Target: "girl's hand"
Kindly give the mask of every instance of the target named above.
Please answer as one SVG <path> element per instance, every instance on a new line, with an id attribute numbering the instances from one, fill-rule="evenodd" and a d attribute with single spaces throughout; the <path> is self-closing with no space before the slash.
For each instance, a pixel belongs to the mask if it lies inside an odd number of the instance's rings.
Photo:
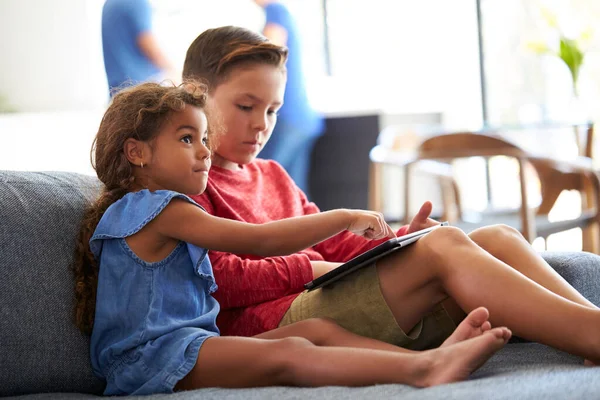
<path id="1" fill-rule="evenodd" d="M 438 221 L 428 218 L 432 211 L 432 204 L 430 201 L 426 201 L 422 206 L 418 212 L 413 218 L 406 233 L 407 234 L 440 224 Z"/>
<path id="2" fill-rule="evenodd" d="M 385 238 L 387 237 L 392 238 L 396 236 L 393 230 L 385 221 L 382 214 L 377 212 L 361 210 L 349 210 L 350 214 L 350 222 L 347 228 L 348 231 L 371 240 L 375 240 Z"/>

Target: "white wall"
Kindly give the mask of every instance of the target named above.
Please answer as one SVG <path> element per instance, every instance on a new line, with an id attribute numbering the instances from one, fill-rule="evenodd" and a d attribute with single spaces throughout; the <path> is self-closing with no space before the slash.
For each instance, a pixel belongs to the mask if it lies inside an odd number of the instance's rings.
<path id="1" fill-rule="evenodd" d="M 18 111 L 90 110 L 104 107 L 108 99 L 102 54 L 101 33 L 101 12 L 104 0 L 0 0 L 0 91 Z M 176 66 L 182 66 L 188 45 L 199 33 L 208 28 L 226 24 L 234 24 L 258 29 L 262 24 L 261 10 L 251 0 L 154 0 L 154 27 L 159 42 Z"/>
<path id="2" fill-rule="evenodd" d="M 101 107 L 106 101 L 107 93 L 101 50 L 100 25 L 100 10 L 103 4 L 102 0 L 0 0 L 0 54 L 2 58 L 0 66 L 0 93 L 7 97 L 9 102 L 20 111 L 78 110 Z"/>
<path id="3" fill-rule="evenodd" d="M 102 56 L 100 23 L 103 0 L 0 0 L 0 92 L 22 115 L 0 115 L 0 169 L 88 169 L 87 158 L 69 157 L 69 152 L 86 155 L 107 101 L 107 89 Z M 464 125 L 476 125 L 480 120 L 479 82 L 475 9 L 472 0 L 427 0 L 417 5 L 408 0 L 397 0 L 398 16 L 385 16 L 387 34 L 376 36 L 379 46 L 390 51 L 392 58 L 383 66 L 369 61 L 369 68 L 335 77 L 317 77 L 311 96 L 316 107 L 330 115 L 363 114 L 367 112 L 382 112 L 386 114 L 415 114 L 442 115 L 443 122 Z M 154 29 L 162 47 L 177 66 L 182 66 L 188 44 L 201 32 L 207 28 L 230 24 L 259 30 L 264 20 L 261 10 L 250 0 L 151 0 L 154 7 Z M 306 0 L 285 0 L 294 9 L 305 9 L 297 17 L 313 23 L 307 9 L 316 10 L 313 0 L 311 8 L 303 4 Z M 29 145 L 39 148 L 33 160 L 20 138 L 29 138 L 33 131 L 36 135 Z M 318 43 L 319 33 L 304 30 L 307 42 Z M 363 61 L 367 55 L 360 53 L 354 59 Z M 374 7 L 384 0 L 376 0 L 369 6 Z M 348 9 L 353 19 L 356 9 Z M 307 60 L 317 57 L 316 53 L 311 53 Z M 355 6 L 363 7 L 361 2 L 354 1 Z M 69 167 L 69 158 L 76 161 Z M 356 25 L 363 29 L 364 23 Z"/>
<path id="4" fill-rule="evenodd" d="M 359 65 L 365 64 L 360 73 L 351 69 L 352 61 L 345 62 L 349 73 L 331 78 L 317 78 L 311 94 L 316 106 L 326 112 L 353 111 L 380 109 L 395 113 L 442 112 L 447 123 L 475 125 L 480 122 L 479 80 L 475 8 L 471 0 L 427 0 L 420 5 L 404 0 L 396 2 L 397 16 L 384 16 L 378 32 L 366 27 L 362 35 L 370 39 L 376 51 L 372 54 L 358 43 L 353 44 L 349 56 Z M 18 111 L 85 110 L 103 108 L 108 100 L 102 57 L 100 28 L 102 0 L 0 0 L 0 91 Z M 250 0 L 153 0 L 155 30 L 159 41 L 176 66 L 182 66 L 188 44 L 204 29 L 227 24 L 241 25 L 253 29 L 260 29 L 264 19 L 260 9 Z M 377 3 L 368 6 L 365 10 L 377 11 Z M 375 58 L 381 53 L 384 60 L 364 60 Z M 289 1 L 298 9 L 300 3 Z M 361 3 L 351 2 L 357 8 Z"/>
<path id="5" fill-rule="evenodd" d="M 0 170 L 58 170 L 94 174 L 89 159 L 90 148 L 108 99 L 108 92 L 103 62 L 101 38 L 101 11 L 105 0 L 0 0 L 0 92 L 19 113 L 0 115 Z M 261 10 L 250 0 L 150 0 L 154 8 L 154 28 L 159 42 L 176 65 L 182 65 L 188 45 L 199 33 L 208 28 L 229 24 L 258 29 L 263 23 Z"/>

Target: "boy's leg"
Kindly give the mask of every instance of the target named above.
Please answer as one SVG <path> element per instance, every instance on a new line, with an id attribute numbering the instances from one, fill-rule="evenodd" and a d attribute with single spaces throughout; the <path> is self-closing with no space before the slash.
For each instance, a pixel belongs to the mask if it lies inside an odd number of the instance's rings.
<path id="1" fill-rule="evenodd" d="M 434 303 L 445 300 L 448 296 L 452 297 L 463 310 L 469 311 L 479 306 L 485 306 L 490 312 L 492 325 L 508 326 L 517 335 L 555 347 L 596 361 L 600 360 L 600 310 L 582 306 L 555 294 L 516 271 L 478 246 L 458 228 L 442 227 L 427 235 L 414 244 L 381 260 L 377 266 L 383 296 L 401 328 L 410 329 Z"/>
<path id="2" fill-rule="evenodd" d="M 398 346 L 418 350 L 438 347 L 456 331 L 457 325 L 440 305 L 432 302 L 426 313 L 418 323 L 408 330 L 403 330 L 398 324 L 383 296 L 376 266 L 372 265 L 354 272 L 328 286 L 311 291 L 301 293 L 293 302 L 278 326 L 284 326 L 299 321 L 315 318 L 325 318 L 333 320 L 340 326 L 358 335 L 371 338 Z"/>
<path id="3" fill-rule="evenodd" d="M 276 330 L 265 332 L 254 337 L 264 339 L 274 339 L 284 336 L 299 336 L 307 339 L 314 344 L 320 346 L 335 346 L 364 348 L 407 353 L 415 353 L 410 350 L 378 340 L 358 335 L 342 328 L 332 320 L 320 318 L 312 318 L 281 327 Z M 446 341 L 441 346 L 446 346 L 478 336 L 491 329 L 489 321 L 489 312 L 483 307 L 479 307 L 468 314 Z"/>
<path id="4" fill-rule="evenodd" d="M 471 239 L 490 254 L 497 258 L 546 288 L 564 298 L 588 307 L 597 308 L 594 304 L 587 300 L 551 267 L 544 260 L 530 245 L 517 230 L 505 225 L 495 225 L 474 230 L 468 235 Z"/>
<path id="5" fill-rule="evenodd" d="M 343 347 L 324 347 L 316 346 L 308 340 L 298 337 L 286 337 L 290 333 L 294 334 L 294 324 L 271 332 L 272 340 L 237 337 L 215 337 L 207 339 L 200 349 L 196 365 L 176 386 L 176 390 L 187 390 L 205 387 L 253 387 L 277 385 L 310 386 L 326 386 L 330 385 L 361 386 L 382 383 L 400 383 L 423 387 L 463 380 L 505 344 L 510 336 L 510 331 L 505 328 L 492 329 L 477 337 L 446 347 L 425 352 L 411 354 L 379 350 Z"/>

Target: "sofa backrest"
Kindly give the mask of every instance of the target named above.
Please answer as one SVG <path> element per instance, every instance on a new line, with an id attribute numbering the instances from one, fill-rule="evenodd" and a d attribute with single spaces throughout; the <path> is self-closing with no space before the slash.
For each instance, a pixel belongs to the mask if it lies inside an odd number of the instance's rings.
<path id="1" fill-rule="evenodd" d="M 0 396 L 45 392 L 76 392 L 101 394 L 105 384 L 92 374 L 89 355 L 89 338 L 81 333 L 72 322 L 74 300 L 71 268 L 79 225 L 85 208 L 98 194 L 100 185 L 95 177 L 63 172 L 26 172 L 0 171 Z"/>

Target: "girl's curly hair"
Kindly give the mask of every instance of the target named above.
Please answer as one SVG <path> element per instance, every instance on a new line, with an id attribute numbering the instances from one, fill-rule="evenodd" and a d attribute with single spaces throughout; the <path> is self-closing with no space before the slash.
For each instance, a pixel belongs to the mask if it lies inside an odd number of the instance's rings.
<path id="1" fill-rule="evenodd" d="M 103 214 L 110 205 L 132 190 L 134 179 L 132 167 L 124 152 L 125 141 L 130 138 L 146 142 L 150 141 L 157 136 L 163 123 L 170 113 L 181 111 L 188 105 L 205 109 L 206 104 L 207 88 L 203 83 L 187 81 L 178 86 L 168 86 L 155 83 L 145 83 L 125 89 L 116 94 L 102 119 L 91 149 L 91 160 L 98 177 L 103 184 L 103 189 L 98 199 L 85 211 L 78 239 L 73 269 L 75 284 L 75 323 L 82 332 L 91 334 L 94 319 L 98 276 L 98 265 L 90 250 L 89 241 Z M 213 129 L 209 128 L 209 144 L 213 141 Z"/>

